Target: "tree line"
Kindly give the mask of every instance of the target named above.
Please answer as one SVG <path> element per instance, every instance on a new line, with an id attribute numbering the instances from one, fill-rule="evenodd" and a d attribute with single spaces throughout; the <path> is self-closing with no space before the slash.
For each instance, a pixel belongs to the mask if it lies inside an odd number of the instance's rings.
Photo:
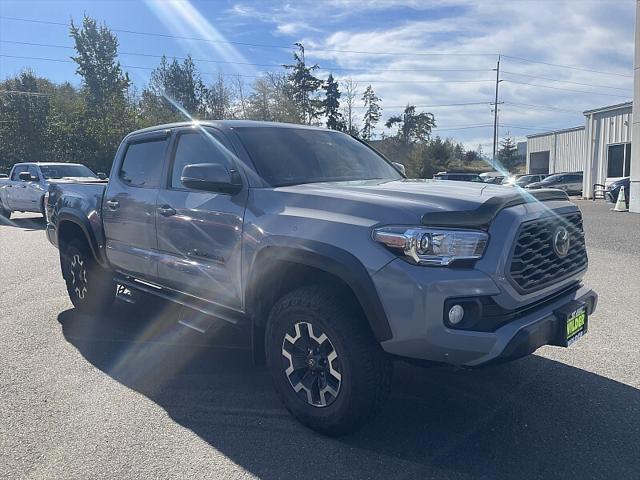
<path id="1" fill-rule="evenodd" d="M 396 161 L 404 163 L 411 177 L 426 177 L 455 165 L 470 169 L 482 169 L 481 155 L 475 151 L 465 151 L 462 145 L 452 140 L 431 137 L 437 121 L 432 113 L 417 111 L 415 106 L 408 104 L 402 114 L 389 117 L 383 124 L 389 131 L 377 132 L 382 118 L 381 100 L 369 84 L 360 95 L 358 83 L 350 79 L 339 83 L 331 73 L 325 81 L 317 77 L 318 65 L 306 62 L 304 45 L 296 42 L 292 63 L 283 65 L 282 71 L 264 73 L 247 86 L 242 76 L 219 73 L 211 83 L 205 83 L 191 55 L 181 59 L 162 57 L 143 90 L 138 91 L 118 61 L 118 38 L 107 26 L 86 15 L 80 25 L 71 22 L 69 33 L 74 42 L 76 73 L 83 79 L 79 88 L 68 82 L 58 84 L 27 70 L 0 82 L 0 173 L 19 161 L 59 161 L 83 163 L 98 171 L 108 172 L 117 147 L 126 134 L 138 128 L 189 119 L 245 119 L 321 125 L 359 137 Z M 361 116 L 354 114 L 357 107 L 365 110 Z"/>

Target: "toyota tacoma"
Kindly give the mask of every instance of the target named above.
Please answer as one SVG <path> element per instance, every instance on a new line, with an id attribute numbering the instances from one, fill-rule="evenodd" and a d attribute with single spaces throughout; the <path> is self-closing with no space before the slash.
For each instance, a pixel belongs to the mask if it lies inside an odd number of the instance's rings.
<path id="1" fill-rule="evenodd" d="M 243 121 L 213 121 L 156 126 L 128 134 L 118 149 L 107 184 L 53 184 L 47 202 L 47 237 L 60 251 L 62 273 L 72 302 L 78 310 L 92 314 L 107 308 L 123 289 L 169 300 L 213 320 L 229 322 L 250 332 L 255 359 L 264 359 L 282 402 L 297 419 L 320 432 L 337 436 L 356 429 L 379 410 L 390 390 L 393 360 L 400 358 L 422 363 L 477 367 L 524 357 L 544 345 L 569 346 L 585 334 L 598 296 L 581 282 L 588 264 L 580 210 L 559 189 L 526 190 L 479 183 L 408 179 L 387 159 L 363 142 L 336 131 L 296 125 Z"/>

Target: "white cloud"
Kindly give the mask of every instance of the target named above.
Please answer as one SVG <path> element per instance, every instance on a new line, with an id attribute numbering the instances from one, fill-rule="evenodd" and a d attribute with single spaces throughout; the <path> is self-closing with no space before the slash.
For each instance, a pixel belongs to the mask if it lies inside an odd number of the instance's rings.
<path id="1" fill-rule="evenodd" d="M 432 109 L 440 126 L 492 124 L 492 117 L 488 103 L 493 100 L 494 88 L 493 82 L 457 83 L 453 81 L 493 79 L 496 56 L 496 52 L 554 64 L 581 66 L 605 72 L 621 72 L 631 75 L 633 55 L 634 2 L 554 1 L 466 1 L 462 0 L 414 1 L 380 0 L 365 2 L 354 0 L 330 0 L 326 2 L 303 1 L 294 3 L 276 4 L 262 13 L 261 20 L 273 24 L 275 34 L 294 36 L 305 44 L 309 59 L 323 66 L 369 69 L 369 72 L 333 70 L 340 79 L 349 76 L 358 81 L 363 91 L 369 80 L 378 82 L 400 80 L 408 83 L 373 83 L 374 88 L 383 101 L 383 107 L 409 103 L 431 105 L 466 102 L 487 101 L 487 106 L 445 107 Z M 508 57 L 502 60 L 501 101 L 545 105 L 575 111 L 571 113 L 528 108 L 507 103 L 500 106 L 501 123 L 507 125 L 551 128 L 583 124 L 582 110 L 602 105 L 618 103 L 632 96 L 632 78 L 524 62 Z M 470 145 L 492 141 L 492 127 L 444 132 L 442 136 L 455 136 Z M 585 94 L 523 85 L 515 82 L 541 84 L 569 89 L 606 93 L 610 95 Z M 471 72 L 384 72 L 404 69 L 457 69 L 480 70 Z M 531 78 L 527 75 L 598 85 L 594 87 Z M 509 128 L 514 136 L 521 137 L 534 131 L 502 126 L 502 134 Z M 412 55 L 385 55 L 350 53 L 344 51 L 409 53 Z M 384 117 L 397 112 L 398 108 L 385 108 Z M 405 12 L 404 21 L 395 14 L 399 11 Z M 443 79 L 450 82 L 432 83 Z M 414 55 L 418 53 L 442 55 Z"/>

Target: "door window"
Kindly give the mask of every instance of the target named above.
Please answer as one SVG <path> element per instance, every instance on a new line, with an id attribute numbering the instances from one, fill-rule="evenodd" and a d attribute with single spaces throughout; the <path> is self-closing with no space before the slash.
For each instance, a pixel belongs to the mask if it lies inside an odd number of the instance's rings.
<path id="1" fill-rule="evenodd" d="M 20 180 L 19 175 L 21 174 L 20 173 L 28 171 L 28 166 L 24 165 L 22 166 L 18 166 L 14 168 L 11 180 L 18 181 Z"/>
<path id="2" fill-rule="evenodd" d="M 128 185 L 136 187 L 151 188 L 156 188 L 160 185 L 167 141 L 163 139 L 161 140 L 154 140 L 130 144 L 127 148 L 119 173 L 120 178 Z"/>
<path id="3" fill-rule="evenodd" d="M 186 165 L 196 164 L 211 163 L 220 164 L 228 168 L 233 164 L 233 154 L 222 144 L 220 140 L 214 137 L 208 132 L 196 132 L 192 133 L 181 134 L 178 138 L 177 147 L 175 152 L 170 181 L 170 188 L 175 188 L 180 189 L 187 188 L 182 185 L 181 180 L 182 171 Z"/>

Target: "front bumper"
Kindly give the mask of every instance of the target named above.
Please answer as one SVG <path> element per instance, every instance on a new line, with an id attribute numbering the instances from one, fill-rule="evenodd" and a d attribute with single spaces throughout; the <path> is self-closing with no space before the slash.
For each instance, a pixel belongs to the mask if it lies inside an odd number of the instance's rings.
<path id="1" fill-rule="evenodd" d="M 447 327 L 444 322 L 443 309 L 445 302 L 452 297 L 475 295 L 496 297 L 500 291 L 491 279 L 474 270 L 448 270 L 439 272 L 449 277 L 443 280 L 427 282 L 416 282 L 416 278 L 407 277 L 404 264 L 389 265 L 376 275 L 374 279 L 388 317 L 393 337 L 382 343 L 383 350 L 397 356 L 463 366 L 478 366 L 489 363 L 512 360 L 530 354 L 542 345 L 558 345 L 559 320 L 554 312 L 573 301 L 584 302 L 589 316 L 596 310 L 597 294 L 587 287 L 581 286 L 564 294 L 552 296 L 552 300 L 540 302 L 540 307 L 527 309 L 526 313 L 492 331 L 462 330 Z M 414 271 L 423 267 L 411 267 L 408 271 Z"/>
<path id="2" fill-rule="evenodd" d="M 535 292 L 525 293 L 517 291 L 503 273 L 509 264 L 510 248 L 504 248 L 511 245 L 521 223 L 552 211 L 556 214 L 567 214 L 575 211 L 575 207 L 567 203 L 547 202 L 544 206 L 539 204 L 523 205 L 502 210 L 489 229 L 490 241 L 484 256 L 473 268 L 433 268 L 412 265 L 401 259 L 395 259 L 372 276 L 378 294 L 384 307 L 393 337 L 381 343 L 385 351 L 398 356 L 464 366 L 477 366 L 500 360 L 508 360 L 529 354 L 542 345 L 557 344 L 558 320 L 554 312 L 573 301 L 585 302 L 588 315 L 595 311 L 597 300 L 596 293 L 580 284 L 584 269 Z M 445 323 L 444 314 L 446 301 L 460 297 L 488 297 L 504 312 L 518 312 L 513 318 L 487 329 L 482 314 L 476 328 L 463 329 L 449 328 Z"/>

